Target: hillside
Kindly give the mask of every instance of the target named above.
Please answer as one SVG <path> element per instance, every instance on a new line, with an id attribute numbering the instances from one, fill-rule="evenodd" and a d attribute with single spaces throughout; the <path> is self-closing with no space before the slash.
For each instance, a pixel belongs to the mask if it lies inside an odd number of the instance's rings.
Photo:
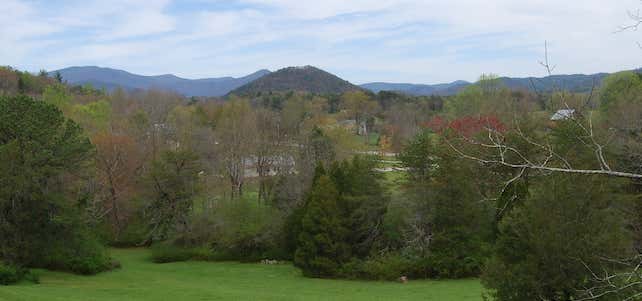
<path id="1" fill-rule="evenodd" d="M 360 90 L 363 89 L 332 74 L 312 66 L 305 66 L 301 67 L 287 67 L 271 73 L 234 90 L 229 94 L 243 95 L 274 91 L 301 91 L 313 93 L 328 93 L 337 94 L 353 90 Z"/>
<path id="2" fill-rule="evenodd" d="M 147 89 L 155 88 L 165 90 L 173 91 L 186 96 L 221 96 L 226 94 L 230 91 L 265 75 L 271 73 L 267 70 L 261 70 L 246 76 L 238 78 L 229 77 L 198 79 L 185 79 L 170 74 L 154 76 L 146 76 L 134 74 L 121 70 L 91 66 L 86 66 L 82 67 L 72 67 L 50 72 L 51 75 L 59 71 L 64 80 L 71 84 L 90 84 L 98 88 L 104 88 L 108 90 L 112 90 L 118 87 L 128 90 Z"/>
<path id="3" fill-rule="evenodd" d="M 564 90 L 578 93 L 589 92 L 593 86 L 598 87 L 601 83 L 608 73 L 597 73 L 588 75 L 582 74 L 560 75 L 555 75 L 543 77 L 526 77 L 522 78 L 502 77 L 499 78 L 505 86 L 513 90 L 526 90 L 534 92 L 550 92 L 554 90 Z M 432 95 L 440 95 L 444 96 L 453 95 L 471 83 L 464 81 L 456 81 L 451 83 L 431 85 L 419 84 L 410 84 L 388 83 L 379 82 L 362 84 L 360 86 L 376 93 L 380 91 L 395 91 L 417 96 Z"/>
<path id="4" fill-rule="evenodd" d="M 469 82 L 460 80 L 451 83 L 437 84 L 432 85 L 428 84 L 393 83 L 377 82 L 364 84 L 360 85 L 361 87 L 369 90 L 375 93 L 382 91 L 393 91 L 402 92 L 407 94 L 416 96 L 429 95 L 450 95 L 454 94 L 462 88 L 470 84 Z"/>

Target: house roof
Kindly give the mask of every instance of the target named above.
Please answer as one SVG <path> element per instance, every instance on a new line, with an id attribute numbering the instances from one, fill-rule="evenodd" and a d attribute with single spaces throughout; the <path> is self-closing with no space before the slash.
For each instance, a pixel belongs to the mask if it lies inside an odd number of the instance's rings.
<path id="1" fill-rule="evenodd" d="M 573 109 L 561 109 L 554 113 L 550 119 L 551 120 L 555 121 L 559 120 L 563 120 L 567 119 L 572 118 L 575 113 L 575 110 Z"/>

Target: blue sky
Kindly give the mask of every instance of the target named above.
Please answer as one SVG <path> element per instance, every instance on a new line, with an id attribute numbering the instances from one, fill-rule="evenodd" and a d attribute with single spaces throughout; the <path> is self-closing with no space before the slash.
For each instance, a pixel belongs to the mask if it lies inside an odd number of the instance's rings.
<path id="1" fill-rule="evenodd" d="M 417 1 L 401 0 L 327 0 L 321 1 L 289 0 L 193 0 L 189 1 L 153 0 L 74 1 L 0 0 L 0 64 L 31 71 L 57 69 L 70 66 L 93 65 L 116 68 L 147 75 L 172 73 L 187 78 L 242 76 L 263 68 L 273 70 L 288 66 L 315 65 L 355 83 L 378 81 L 424 83 L 448 82 L 460 79 L 475 80 L 482 72 L 510 76 L 542 76 L 546 73 L 538 63 L 543 57 L 545 39 L 549 44 L 549 52 L 557 74 L 607 72 L 641 67 L 642 51 L 637 44 L 642 37 L 638 31 L 615 32 L 619 26 L 631 24 L 626 12 L 642 8 L 639 0 L 606 1 L 602 0 L 484 0 Z"/>

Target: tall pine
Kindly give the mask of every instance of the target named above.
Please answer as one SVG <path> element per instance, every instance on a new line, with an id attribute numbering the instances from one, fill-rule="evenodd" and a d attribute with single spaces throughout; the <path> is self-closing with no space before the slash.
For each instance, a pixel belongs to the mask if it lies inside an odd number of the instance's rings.
<path id="1" fill-rule="evenodd" d="M 325 175 L 323 169 L 317 169 L 317 174 L 311 190 L 308 195 L 306 206 L 301 222 L 301 230 L 299 234 L 297 247 L 294 258 L 294 264 L 301 268 L 306 276 L 313 277 L 330 277 L 336 275 L 341 265 L 351 259 L 350 245 L 346 242 L 349 232 L 346 226 L 346 222 L 340 211 L 339 200 L 339 193 L 335 185 L 329 176 Z"/>

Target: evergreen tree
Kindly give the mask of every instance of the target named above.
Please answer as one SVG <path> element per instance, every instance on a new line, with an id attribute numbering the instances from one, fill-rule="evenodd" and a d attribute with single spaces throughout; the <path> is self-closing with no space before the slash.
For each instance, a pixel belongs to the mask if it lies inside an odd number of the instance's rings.
<path id="1" fill-rule="evenodd" d="M 603 178 L 582 176 L 556 175 L 542 180 L 535 186 L 533 195 L 526 200 L 522 206 L 517 207 L 500 222 L 499 233 L 492 258 L 488 263 L 483 278 L 484 284 L 491 289 L 490 296 L 497 300 L 579 300 L 582 296 L 582 288 L 592 286 L 593 277 L 590 271 L 613 272 L 605 258 L 627 258 L 631 251 L 628 235 L 624 230 L 622 218 L 615 209 Z"/>
<path id="2" fill-rule="evenodd" d="M 450 147 L 443 142 L 442 138 L 433 133 L 426 131 L 417 135 L 399 156 L 404 165 L 409 168 L 410 180 L 408 184 L 407 196 L 413 200 L 414 219 L 407 222 L 411 224 L 408 236 L 416 236 L 405 248 L 425 265 L 423 269 L 426 276 L 453 278 L 476 276 L 480 273 L 487 255 L 487 246 L 491 240 L 492 212 L 488 202 L 482 202 L 483 196 L 480 192 L 487 184 L 487 174 L 469 161 L 463 160 L 450 152 Z"/>
<path id="3" fill-rule="evenodd" d="M 381 176 L 375 171 L 376 161 L 371 158 L 356 155 L 351 161 L 344 161 L 340 164 L 334 164 L 331 172 L 331 176 L 339 191 L 341 199 L 340 205 L 341 211 L 347 219 L 348 227 L 351 230 L 347 241 L 352 247 L 353 257 L 364 258 L 368 256 L 381 238 L 383 220 L 389 200 L 380 184 Z"/>
<path id="4" fill-rule="evenodd" d="M 62 83 L 63 82 L 63 78 L 60 72 L 58 71 L 56 71 L 54 75 L 55 80 L 59 83 Z"/>
<path id="5" fill-rule="evenodd" d="M 0 260 L 17 265 L 58 268 L 83 273 L 95 273 L 107 267 L 109 263 L 102 247 L 98 244 L 82 221 L 81 208 L 82 195 L 77 194 L 76 181 L 69 177 L 70 174 L 81 174 L 92 154 L 93 147 L 77 124 L 65 118 L 59 109 L 52 105 L 23 96 L 0 98 Z"/>
<path id="6" fill-rule="evenodd" d="M 298 244 L 294 258 L 294 263 L 303 270 L 304 275 L 314 277 L 331 277 L 337 274 L 341 265 L 351 259 L 350 246 L 347 242 L 349 230 L 346 226 L 346 222 L 340 211 L 339 202 L 339 193 L 330 176 L 318 175 L 308 196 L 304 214 L 301 221 L 301 231 L 298 237 Z"/>

